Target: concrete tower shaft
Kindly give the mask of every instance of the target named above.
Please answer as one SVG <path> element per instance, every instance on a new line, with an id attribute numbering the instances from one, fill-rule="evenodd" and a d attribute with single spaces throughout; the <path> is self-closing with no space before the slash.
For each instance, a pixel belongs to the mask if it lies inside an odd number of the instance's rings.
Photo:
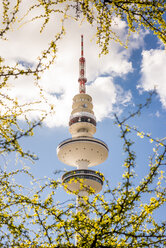
<path id="1" fill-rule="evenodd" d="M 72 110 L 69 122 L 69 132 L 71 133 L 72 137 L 76 137 L 85 136 L 92 137 L 96 131 L 96 119 L 94 115 L 93 109 L 92 98 L 87 94 L 85 94 L 81 93 L 74 96 L 73 101 Z"/>

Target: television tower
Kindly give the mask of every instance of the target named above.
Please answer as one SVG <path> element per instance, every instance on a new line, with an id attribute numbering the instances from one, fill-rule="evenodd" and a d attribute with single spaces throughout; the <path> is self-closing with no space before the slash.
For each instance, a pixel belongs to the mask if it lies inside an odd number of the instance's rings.
<path id="1" fill-rule="evenodd" d="M 85 85 L 87 80 L 85 76 L 85 60 L 83 52 L 83 34 L 81 37 L 81 56 L 79 60 L 79 93 L 74 96 L 73 100 L 72 111 L 70 116 L 69 125 L 69 131 L 72 136 L 72 138 L 62 141 L 57 148 L 57 154 L 60 161 L 68 165 L 76 167 L 77 169 L 66 172 L 62 177 L 62 182 L 66 191 L 75 194 L 77 191 L 77 205 L 81 197 L 89 195 L 89 189 L 93 189 L 93 193 L 97 193 L 101 191 L 103 185 L 104 177 L 102 174 L 94 170 L 88 169 L 90 167 L 101 164 L 107 159 L 108 153 L 108 148 L 106 144 L 102 141 L 93 137 L 96 131 L 96 119 L 94 115 L 93 108 L 92 99 L 90 95 L 86 94 L 86 89 Z"/>

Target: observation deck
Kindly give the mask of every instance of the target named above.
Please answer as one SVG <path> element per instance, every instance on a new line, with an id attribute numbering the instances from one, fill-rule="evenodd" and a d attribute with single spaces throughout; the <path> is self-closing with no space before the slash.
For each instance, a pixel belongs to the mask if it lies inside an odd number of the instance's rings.
<path id="1" fill-rule="evenodd" d="M 108 148 L 106 144 L 102 141 L 98 139 L 92 137 L 82 136 L 83 137 L 71 138 L 66 140 L 60 143 L 58 147 L 57 148 L 57 154 L 60 161 L 68 165 L 79 167 L 78 165 L 79 165 L 81 161 L 86 161 L 87 167 L 89 167 L 97 165 L 102 163 L 107 159 L 108 155 Z"/>
<path id="2" fill-rule="evenodd" d="M 78 193 L 78 195 L 80 191 L 84 191 L 90 193 L 91 193 L 91 190 L 95 191 L 92 193 L 97 193 L 101 191 L 104 180 L 104 175 L 99 172 L 87 169 L 79 169 L 77 170 L 73 170 L 65 173 L 62 177 L 62 182 L 66 191 L 69 192 L 74 193 Z"/>

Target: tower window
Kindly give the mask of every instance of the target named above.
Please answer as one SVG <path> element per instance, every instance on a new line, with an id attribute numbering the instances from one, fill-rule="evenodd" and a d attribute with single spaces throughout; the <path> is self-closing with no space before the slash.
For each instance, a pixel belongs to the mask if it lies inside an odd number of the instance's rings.
<path id="1" fill-rule="evenodd" d="M 87 132 L 89 131 L 85 128 L 82 128 L 77 131 L 78 132 Z"/>
<path id="2" fill-rule="evenodd" d="M 83 104 L 82 106 L 83 108 L 87 108 L 87 104 Z"/>
<path id="3" fill-rule="evenodd" d="M 87 122 L 93 124 L 95 127 L 96 125 L 96 121 L 92 118 L 86 116 L 83 116 L 79 117 L 75 117 L 70 120 L 69 124 L 70 126 L 75 123 L 80 122 Z"/>

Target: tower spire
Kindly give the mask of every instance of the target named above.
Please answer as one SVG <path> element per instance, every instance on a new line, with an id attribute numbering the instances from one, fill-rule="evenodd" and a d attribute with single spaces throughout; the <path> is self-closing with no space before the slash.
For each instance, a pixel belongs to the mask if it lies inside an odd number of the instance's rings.
<path id="1" fill-rule="evenodd" d="M 81 56 L 79 60 L 79 80 L 78 78 L 79 86 L 79 93 L 86 93 L 85 82 L 86 84 L 87 80 L 85 76 L 85 59 L 83 55 L 83 35 L 81 35 Z"/>
<path id="2" fill-rule="evenodd" d="M 83 57 L 83 35 L 81 35 L 81 57 Z"/>

